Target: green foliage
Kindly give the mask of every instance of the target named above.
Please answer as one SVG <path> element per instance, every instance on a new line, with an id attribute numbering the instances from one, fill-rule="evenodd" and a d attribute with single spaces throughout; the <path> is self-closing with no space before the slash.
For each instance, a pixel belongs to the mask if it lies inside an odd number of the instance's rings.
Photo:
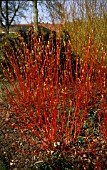
<path id="1" fill-rule="evenodd" d="M 7 170 L 5 165 L 0 159 L 0 170 Z"/>

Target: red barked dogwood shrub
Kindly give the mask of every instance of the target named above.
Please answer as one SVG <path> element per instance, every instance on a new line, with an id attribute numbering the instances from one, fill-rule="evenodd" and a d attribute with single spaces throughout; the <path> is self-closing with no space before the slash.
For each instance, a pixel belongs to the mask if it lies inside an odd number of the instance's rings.
<path id="1" fill-rule="evenodd" d="M 92 165 L 92 168 L 107 167 L 106 163 L 107 159 L 106 157 L 107 153 L 107 78 L 106 80 L 107 72 L 107 64 L 105 61 L 106 55 L 103 50 L 99 60 L 98 52 L 95 45 L 90 43 L 93 41 L 89 39 L 80 59 L 76 58 L 75 80 L 72 74 L 72 65 L 71 58 L 72 44 L 70 40 L 67 43 L 67 49 L 64 54 L 66 58 L 64 69 L 62 73 L 60 62 L 61 43 L 60 39 L 56 39 L 56 53 L 54 53 L 50 39 L 46 45 L 45 42 L 38 39 L 34 33 L 31 36 L 30 50 L 21 36 L 14 40 L 14 47 L 9 43 L 5 44 L 3 48 L 4 52 L 5 58 L 9 62 L 6 66 L 2 65 L 3 72 L 6 82 L 1 78 L 3 101 L 9 104 L 8 113 L 2 115 L 3 117 L 6 115 L 5 121 L 9 129 L 15 129 L 20 136 L 21 137 L 17 141 L 10 137 L 16 147 L 21 151 L 27 154 L 42 155 L 42 160 L 47 161 L 46 156 L 50 158 L 49 164 L 53 166 L 52 159 L 53 156 L 56 152 L 60 155 L 64 155 L 68 162 L 70 162 L 74 168 L 88 168 Z M 61 168 L 57 165 L 53 168 L 59 169 Z M 78 66 L 80 63 L 80 69 L 78 75 Z"/>

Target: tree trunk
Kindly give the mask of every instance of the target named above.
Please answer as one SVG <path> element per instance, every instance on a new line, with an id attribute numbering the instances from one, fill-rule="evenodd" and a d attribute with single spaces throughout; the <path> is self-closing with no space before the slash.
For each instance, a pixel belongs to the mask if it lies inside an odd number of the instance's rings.
<path id="1" fill-rule="evenodd" d="M 37 0 L 33 0 L 32 2 L 33 4 L 34 18 L 34 31 L 38 32 L 38 11 L 37 4 Z"/>
<path id="2" fill-rule="evenodd" d="M 0 2 L 0 28 L 2 28 L 1 22 L 2 23 L 1 11 L 1 0 Z"/>
<path id="3" fill-rule="evenodd" d="M 6 33 L 8 36 L 9 32 L 9 22 L 8 13 L 9 15 L 8 10 L 8 0 L 6 0 Z"/>

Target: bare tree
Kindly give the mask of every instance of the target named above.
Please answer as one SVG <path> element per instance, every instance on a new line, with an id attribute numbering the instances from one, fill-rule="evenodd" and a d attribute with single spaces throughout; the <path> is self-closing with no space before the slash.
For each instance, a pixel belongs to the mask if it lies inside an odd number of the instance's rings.
<path id="1" fill-rule="evenodd" d="M 25 1 L 19 1 L 21 0 L 13 1 L 7 0 L 5 1 L 1 0 L 0 3 L 0 25 L 7 34 L 9 33 L 9 29 L 13 22 L 15 22 L 15 19 L 19 17 L 24 17 L 24 10 L 27 10 L 28 8 L 27 0 Z"/>
<path id="2" fill-rule="evenodd" d="M 45 6 L 46 6 L 48 13 L 49 11 L 50 16 L 52 19 L 53 20 L 59 21 L 62 22 L 65 20 L 66 11 L 65 6 L 66 1 L 64 0 L 55 0 L 51 1 L 45 0 L 47 1 L 43 1 Z"/>
<path id="3" fill-rule="evenodd" d="M 45 6 L 48 13 L 52 20 L 60 20 L 62 22 L 64 20 L 65 16 L 65 11 L 64 11 L 65 9 L 64 8 L 65 0 L 59 1 L 61 0 L 51 0 L 53 1 L 45 0 L 32 0 L 33 9 L 34 17 L 34 28 L 37 32 L 38 30 L 38 4 L 42 6 Z"/>
<path id="4" fill-rule="evenodd" d="M 34 30 L 38 32 L 38 13 L 37 0 L 33 0 L 32 2 L 33 6 L 34 20 Z"/>
<path id="5" fill-rule="evenodd" d="M 107 15 L 107 1 L 105 0 L 78 0 L 77 3 L 78 8 L 80 8 L 81 13 L 83 13 L 84 18 L 90 20 L 88 21 L 92 21 L 92 19 L 98 17 L 102 17 L 104 13 L 105 14 L 106 13 Z"/>

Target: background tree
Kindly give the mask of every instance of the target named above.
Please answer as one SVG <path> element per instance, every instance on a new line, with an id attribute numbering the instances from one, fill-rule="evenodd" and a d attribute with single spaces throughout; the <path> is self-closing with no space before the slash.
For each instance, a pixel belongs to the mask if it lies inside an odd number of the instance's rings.
<path id="1" fill-rule="evenodd" d="M 60 23 L 64 21 L 65 20 L 67 8 L 65 10 L 66 5 L 65 7 L 66 1 L 64 0 L 59 0 L 47 1 L 49 0 L 44 1 L 42 0 L 44 4 L 45 5 L 48 12 L 50 16 L 50 17 L 52 20 L 53 21 L 56 23 L 59 22 Z"/>
<path id="2" fill-rule="evenodd" d="M 5 1 L 1 0 L 0 3 L 0 25 L 4 31 L 8 34 L 9 33 L 9 29 L 12 24 L 15 23 L 16 20 L 21 17 L 21 18 L 24 17 L 24 11 L 28 9 L 29 5 L 27 4 L 30 4 L 26 1 L 19 1 L 21 0 L 15 1 L 11 1 L 7 0 Z"/>
<path id="3" fill-rule="evenodd" d="M 38 11 L 37 0 L 33 0 L 32 3 L 33 7 L 34 19 L 34 30 L 38 31 Z"/>
<path id="4" fill-rule="evenodd" d="M 34 28 L 37 32 L 38 30 L 38 15 L 39 17 L 38 12 L 38 5 L 42 6 L 41 7 L 41 8 L 45 7 L 46 11 L 49 15 L 49 16 L 51 19 L 53 21 L 60 22 L 58 21 L 62 22 L 65 17 L 65 11 L 64 13 L 65 9 L 64 7 L 65 1 L 66 0 L 59 1 L 61 0 L 51 0 L 53 1 L 45 0 L 46 1 L 42 0 L 32 0 L 33 11 L 34 17 Z"/>

